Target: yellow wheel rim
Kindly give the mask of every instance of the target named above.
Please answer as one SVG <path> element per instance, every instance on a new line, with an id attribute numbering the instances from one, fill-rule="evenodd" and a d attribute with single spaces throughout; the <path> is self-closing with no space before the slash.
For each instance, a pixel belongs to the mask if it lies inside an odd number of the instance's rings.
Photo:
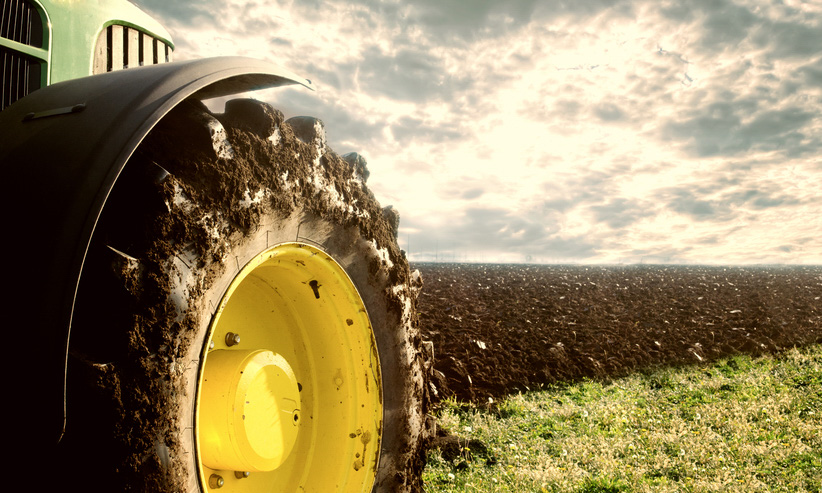
<path id="1" fill-rule="evenodd" d="M 377 350 L 370 321 L 361 297 L 343 269 L 329 255 L 311 245 L 288 242 L 274 247 L 253 258 L 233 279 L 212 321 L 201 361 L 195 419 L 195 429 L 200 479 L 205 491 L 235 492 L 322 491 L 371 491 L 379 457 L 382 422 L 382 390 Z"/>

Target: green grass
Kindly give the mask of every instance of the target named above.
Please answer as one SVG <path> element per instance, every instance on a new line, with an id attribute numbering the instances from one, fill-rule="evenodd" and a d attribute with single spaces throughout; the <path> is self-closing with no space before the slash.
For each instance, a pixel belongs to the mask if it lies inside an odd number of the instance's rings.
<path id="1" fill-rule="evenodd" d="M 511 397 L 487 408 L 447 401 L 438 414 L 439 425 L 457 435 L 486 444 L 487 452 L 466 446 L 456 457 L 445 458 L 437 448 L 430 452 L 424 476 L 426 492 L 512 491 L 523 492 L 817 492 L 822 491 L 822 345 L 790 350 L 776 357 L 739 356 L 706 366 L 666 369 L 607 382 L 585 381 Z"/>

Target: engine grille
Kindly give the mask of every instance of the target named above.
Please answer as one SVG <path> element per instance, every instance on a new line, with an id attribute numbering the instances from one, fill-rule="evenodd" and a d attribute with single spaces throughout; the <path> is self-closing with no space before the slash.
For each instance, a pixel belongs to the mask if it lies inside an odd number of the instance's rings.
<path id="1" fill-rule="evenodd" d="M 172 52 L 170 47 L 160 40 L 135 28 L 116 24 L 109 26 L 101 32 L 96 45 L 93 66 L 93 73 L 96 74 L 133 67 L 163 63 L 171 61 Z"/>
<path id="2" fill-rule="evenodd" d="M 2 11 L 0 11 L 0 37 L 6 38 L 21 43 L 37 47 L 42 47 L 43 41 L 43 29 L 42 20 L 39 14 L 33 6 L 27 0 L 2 0 Z"/>

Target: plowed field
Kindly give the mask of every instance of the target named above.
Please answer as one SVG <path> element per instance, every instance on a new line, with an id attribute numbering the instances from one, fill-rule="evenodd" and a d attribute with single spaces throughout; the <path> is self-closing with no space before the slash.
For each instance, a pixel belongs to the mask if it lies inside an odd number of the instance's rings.
<path id="1" fill-rule="evenodd" d="M 417 304 L 424 339 L 434 341 L 436 391 L 438 399 L 454 395 L 462 401 L 484 402 L 520 390 L 534 389 L 546 384 L 583 378 L 607 378 L 654 366 L 692 364 L 733 354 L 773 352 L 789 347 L 822 342 L 822 266 L 779 267 L 631 266 L 561 266 L 442 264 L 428 263 L 412 265 L 422 273 L 424 285 Z"/>

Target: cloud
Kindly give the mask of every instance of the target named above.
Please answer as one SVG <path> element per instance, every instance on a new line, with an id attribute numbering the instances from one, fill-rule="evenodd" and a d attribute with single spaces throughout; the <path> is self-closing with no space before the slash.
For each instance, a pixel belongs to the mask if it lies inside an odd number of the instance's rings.
<path id="1" fill-rule="evenodd" d="M 457 177 L 449 178 L 432 183 L 431 186 L 435 189 L 435 193 L 444 200 L 459 200 L 472 201 L 481 197 L 487 193 L 492 191 L 492 185 L 482 178 L 474 176 L 463 175 Z"/>
<path id="2" fill-rule="evenodd" d="M 185 25 L 187 30 L 195 30 L 207 25 L 218 26 L 220 20 L 230 10 L 225 2 L 214 0 L 190 1 L 140 0 L 134 3 L 165 25 L 176 24 Z"/>
<path id="3" fill-rule="evenodd" d="M 393 136 L 400 145 L 412 145 L 415 140 L 420 140 L 430 143 L 438 144 L 449 141 L 454 141 L 464 139 L 469 137 L 470 133 L 463 129 L 458 121 L 436 122 L 427 122 L 413 117 L 403 116 L 394 123 L 390 125 L 390 129 Z"/>
<path id="4" fill-rule="evenodd" d="M 759 102 L 745 97 L 735 98 L 726 92 L 712 96 L 716 99 L 728 98 L 728 101 L 715 101 L 703 107 L 694 108 L 683 115 L 677 120 L 665 122 L 662 126 L 663 139 L 679 141 L 686 151 L 699 157 L 722 156 L 730 157 L 751 151 L 778 151 L 791 156 L 798 156 L 807 152 L 807 136 L 802 129 L 816 118 L 816 114 L 800 107 L 792 106 L 781 108 L 771 108 L 758 111 Z"/>
<path id="5" fill-rule="evenodd" d="M 535 0 L 516 0 L 501 2 L 494 0 L 474 0 L 470 2 L 455 0 L 422 0 L 413 2 L 401 3 L 402 8 L 383 11 L 392 16 L 391 20 L 397 25 L 403 24 L 416 26 L 439 44 L 450 43 L 469 43 L 474 41 L 502 36 L 531 20 L 535 7 L 539 2 Z M 385 4 L 381 1 L 365 3 L 372 7 L 380 8 Z"/>
<path id="6" fill-rule="evenodd" d="M 453 258 L 494 259 L 566 259 L 601 262 L 649 258 L 677 261 L 822 261 L 822 247 L 812 240 L 822 226 L 817 212 L 822 204 L 822 171 L 817 162 L 822 124 L 822 10 L 809 3 L 766 3 L 744 0 L 591 0 L 574 2 L 421 0 L 300 1 L 288 0 L 168 1 L 137 0 L 171 29 L 180 59 L 221 54 L 241 54 L 268 59 L 314 81 L 318 92 L 287 88 L 258 93 L 289 116 L 312 114 L 325 122 L 331 146 L 340 153 L 356 150 L 367 157 L 372 173 L 369 182 L 379 200 L 399 207 L 412 259 L 431 259 L 447 250 Z"/>
<path id="7" fill-rule="evenodd" d="M 794 197 L 787 196 L 781 193 L 773 194 L 768 194 L 763 191 L 754 189 L 749 189 L 742 191 L 737 191 L 732 194 L 726 199 L 731 203 L 735 203 L 748 206 L 756 210 L 760 210 L 791 205 L 796 205 L 801 202 Z"/>
<path id="8" fill-rule="evenodd" d="M 692 191 L 685 189 L 671 189 L 657 197 L 667 201 L 667 207 L 675 212 L 688 215 L 697 220 L 708 220 L 715 221 L 719 219 L 721 213 L 727 214 L 727 211 L 723 211 L 724 207 L 712 201 L 699 199 Z"/>
<path id="9" fill-rule="evenodd" d="M 756 26 L 759 19 L 747 7 L 738 5 L 730 1 L 719 1 L 706 0 L 693 3 L 693 7 L 701 11 L 704 17 L 700 24 L 702 28 L 700 47 L 707 51 L 721 51 L 735 46 L 750 35 L 752 29 Z"/>
<path id="10" fill-rule="evenodd" d="M 619 197 L 610 200 L 603 204 L 590 206 L 597 222 L 602 222 L 608 225 L 612 229 L 616 230 L 625 228 L 642 219 L 656 214 L 648 202 L 642 200 Z"/>
<path id="11" fill-rule="evenodd" d="M 363 61 L 358 67 L 360 71 L 359 78 L 363 90 L 371 94 L 380 94 L 397 100 L 421 103 L 444 99 L 451 100 L 457 92 L 467 90 L 472 82 L 447 74 L 438 60 L 422 50 L 410 48 L 402 48 L 392 53 L 387 53 L 376 47 L 370 47 L 362 53 Z"/>
<path id="12" fill-rule="evenodd" d="M 816 60 L 810 63 L 800 66 L 797 71 L 804 79 L 804 83 L 812 86 L 822 86 L 822 58 L 817 58 Z"/>
<path id="13" fill-rule="evenodd" d="M 524 261 L 526 257 L 548 259 L 563 259 L 569 261 L 579 261 L 594 253 L 595 245 L 587 237 L 563 234 L 558 225 L 546 219 L 526 213 L 491 207 L 468 207 L 458 220 L 435 226 L 411 219 L 406 225 L 409 229 L 428 232 L 425 236 L 417 235 L 408 239 L 412 254 L 417 258 L 426 260 L 457 258 L 479 260 L 484 252 L 501 252 L 507 261 Z"/>
<path id="14" fill-rule="evenodd" d="M 627 118 L 626 113 L 616 105 L 612 103 L 605 102 L 599 104 L 594 107 L 594 112 L 595 116 L 604 122 L 618 122 Z"/>
<path id="15" fill-rule="evenodd" d="M 760 48 L 768 50 L 773 58 L 784 59 L 798 58 L 803 59 L 818 54 L 822 37 L 817 20 L 813 25 L 795 22 L 783 22 L 767 23 L 757 33 L 752 41 Z"/>

